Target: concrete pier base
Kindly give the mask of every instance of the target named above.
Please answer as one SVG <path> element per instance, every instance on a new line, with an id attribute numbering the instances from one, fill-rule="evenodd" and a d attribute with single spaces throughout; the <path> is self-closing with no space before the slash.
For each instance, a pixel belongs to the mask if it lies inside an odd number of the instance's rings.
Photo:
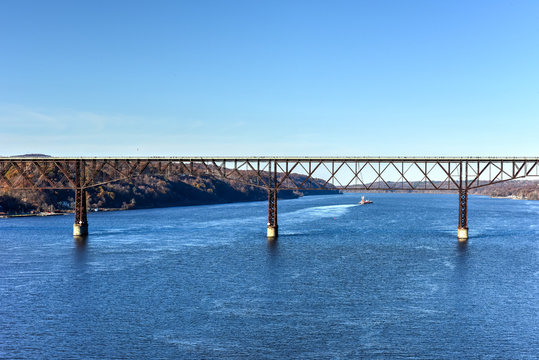
<path id="1" fill-rule="evenodd" d="M 268 226 L 267 229 L 267 238 L 269 239 L 273 239 L 277 238 L 278 234 L 278 226 Z"/>
<path id="2" fill-rule="evenodd" d="M 80 237 L 87 236 L 88 234 L 88 226 L 87 224 L 85 225 L 74 224 L 73 227 L 73 236 Z"/>
<path id="3" fill-rule="evenodd" d="M 468 228 L 459 227 L 458 230 L 458 241 L 461 242 L 466 242 L 468 239 Z"/>

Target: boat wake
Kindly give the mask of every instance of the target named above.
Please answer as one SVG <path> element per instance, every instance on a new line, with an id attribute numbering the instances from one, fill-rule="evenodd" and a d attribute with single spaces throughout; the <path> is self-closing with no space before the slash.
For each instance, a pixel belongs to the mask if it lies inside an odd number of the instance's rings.
<path id="1" fill-rule="evenodd" d="M 324 218 L 339 217 L 345 214 L 353 207 L 358 206 L 354 204 L 344 204 L 342 205 L 337 205 L 321 206 L 302 209 L 291 212 L 282 217 L 283 220 L 287 218 L 292 219 L 299 220 L 311 220 L 315 219 Z"/>

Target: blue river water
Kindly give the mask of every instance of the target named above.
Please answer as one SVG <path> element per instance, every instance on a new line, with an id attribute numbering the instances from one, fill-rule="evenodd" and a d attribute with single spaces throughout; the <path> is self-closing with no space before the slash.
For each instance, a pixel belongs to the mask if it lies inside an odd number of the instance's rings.
<path id="1" fill-rule="evenodd" d="M 267 203 L 261 202 L 98 213 L 89 214 L 90 235 L 85 243 L 76 243 L 71 236 L 73 216 L 0 219 L 0 358 L 95 359 L 127 358 L 136 359 L 178 358 L 183 359 L 285 359 L 413 358 L 417 359 L 498 358 L 515 359 L 539 357 L 539 202 L 470 196 L 469 203 L 470 240 L 464 247 L 457 244 L 457 196 L 453 194 L 372 194 L 366 194 L 375 204 L 358 207 L 361 194 L 315 196 L 279 201 L 279 241 L 266 241 Z"/>

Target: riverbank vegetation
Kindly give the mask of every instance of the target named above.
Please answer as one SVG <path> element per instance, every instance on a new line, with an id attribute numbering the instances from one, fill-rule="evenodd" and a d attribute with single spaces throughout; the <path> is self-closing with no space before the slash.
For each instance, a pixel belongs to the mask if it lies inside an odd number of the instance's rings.
<path id="1" fill-rule="evenodd" d="M 527 200 L 539 200 L 539 181 L 514 180 L 484 187 L 471 191 L 470 194 L 487 195 L 493 197 L 504 197 Z"/>
<path id="2" fill-rule="evenodd" d="M 221 179 L 211 176 L 162 176 L 144 175 L 128 181 L 121 181 L 87 189 L 89 210 L 105 210 L 132 209 L 211 204 L 266 200 L 268 195 L 266 189 L 228 179 Z M 0 198 L 0 214 L 40 213 L 45 212 L 72 212 L 74 200 L 74 190 L 46 190 L 28 191 L 3 189 Z M 338 194 L 338 190 L 327 190 L 325 191 L 279 191 L 279 198 L 295 198 L 312 194 Z M 325 181 L 316 179 L 312 182 L 322 185 Z M 300 175 L 291 175 L 298 179 L 303 180 L 304 176 Z"/>

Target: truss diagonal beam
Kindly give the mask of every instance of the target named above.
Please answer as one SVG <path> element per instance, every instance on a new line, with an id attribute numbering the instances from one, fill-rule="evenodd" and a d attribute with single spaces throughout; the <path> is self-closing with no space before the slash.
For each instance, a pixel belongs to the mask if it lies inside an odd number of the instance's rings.
<path id="1" fill-rule="evenodd" d="M 530 176 L 539 176 L 539 158 L 263 158 L 222 158 L 218 157 L 202 158 L 34 158 L 0 158 L 0 186 L 4 189 L 75 189 L 75 163 L 79 162 L 81 169 L 86 174 L 82 180 L 82 188 L 86 188 L 145 175 L 207 175 L 227 179 L 233 179 L 251 186 L 270 188 L 276 187 L 280 190 L 309 190 L 332 189 L 355 190 L 359 189 L 372 190 L 421 190 L 426 189 L 455 191 L 464 186 L 469 190 L 509 180 L 526 178 Z M 268 182 L 268 172 L 274 173 L 277 168 L 276 182 Z M 460 176 L 464 177 L 461 185 Z"/>

